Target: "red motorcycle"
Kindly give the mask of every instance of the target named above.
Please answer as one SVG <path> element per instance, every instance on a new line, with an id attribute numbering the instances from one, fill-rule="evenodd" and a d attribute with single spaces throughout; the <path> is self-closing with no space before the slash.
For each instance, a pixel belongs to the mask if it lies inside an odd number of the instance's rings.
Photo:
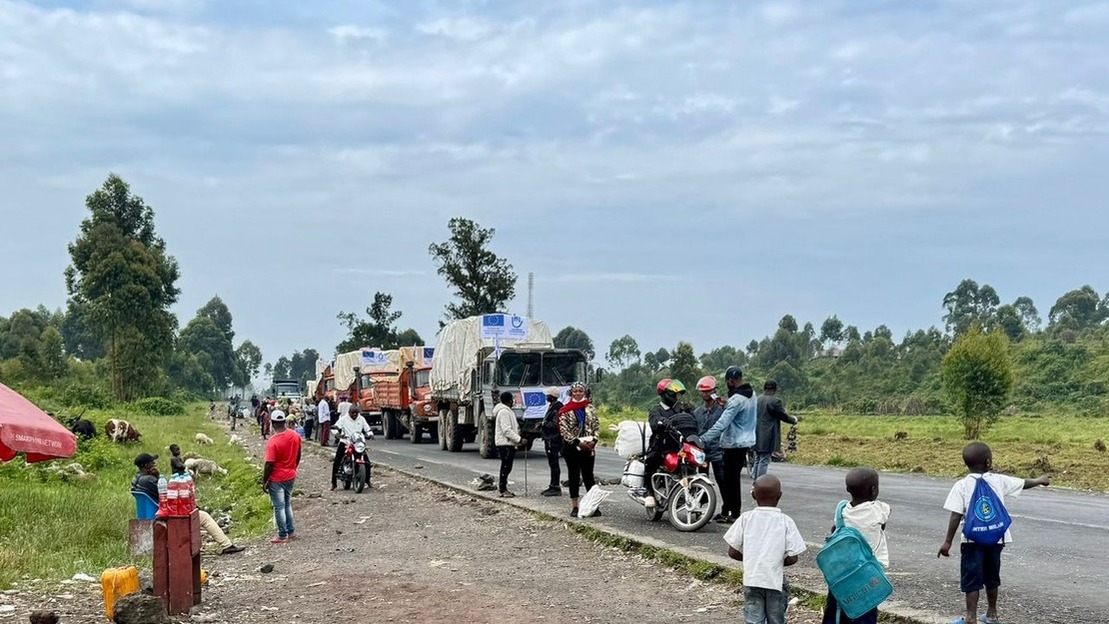
<path id="1" fill-rule="evenodd" d="M 353 486 L 358 494 L 366 487 L 370 486 L 370 477 L 371 465 L 369 460 L 365 436 L 360 433 L 355 433 L 352 440 L 344 436 L 339 441 L 346 444 L 345 452 L 337 476 L 343 483 L 344 489 L 349 489 Z M 333 432 L 338 433 L 338 429 L 332 429 Z"/>
<path id="2" fill-rule="evenodd" d="M 682 443 L 680 451 L 665 453 L 660 471 L 651 476 L 651 482 L 655 493 L 656 503 L 655 507 L 645 508 L 650 521 L 658 521 L 667 511 L 670 524 L 679 531 L 690 532 L 699 530 L 710 522 L 717 506 L 717 495 L 712 482 L 706 474 L 708 463 L 699 438 L 695 436 L 689 436 Z M 645 488 L 628 491 L 632 499 L 644 505 Z"/>

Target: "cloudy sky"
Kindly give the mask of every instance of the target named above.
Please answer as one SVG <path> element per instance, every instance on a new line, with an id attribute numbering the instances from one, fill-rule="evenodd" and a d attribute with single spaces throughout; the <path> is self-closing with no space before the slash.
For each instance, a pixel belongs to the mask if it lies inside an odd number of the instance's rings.
<path id="1" fill-rule="evenodd" d="M 182 266 L 181 324 L 214 293 L 230 304 L 238 334 L 259 343 L 268 360 L 309 345 L 328 354 L 343 335 L 335 313 L 366 308 L 376 290 L 392 293 L 406 325 L 432 337 L 449 295 L 427 253 L 427 245 L 447 237 L 446 220 L 463 215 L 498 230 L 494 249 L 536 280 L 536 314 L 557 330 L 568 323 L 586 329 L 601 346 L 628 332 L 650 349 L 690 339 L 699 352 L 769 334 L 786 312 L 817 324 L 831 313 L 866 330 L 884 322 L 897 332 L 940 323 L 942 296 L 966 276 L 994 285 L 1005 301 L 1032 295 L 1044 315 L 1058 294 L 1083 284 L 1108 289 L 1109 6 L 1107 2 L 875 0 L 804 2 L 613 1 L 299 2 L 173 0 L 0 2 L 0 267 L 0 314 L 29 305 L 63 306 L 66 248 L 84 215 L 83 198 L 115 170 L 155 209 L 159 231 Z M 524 279 L 514 311 L 526 308 Z"/>

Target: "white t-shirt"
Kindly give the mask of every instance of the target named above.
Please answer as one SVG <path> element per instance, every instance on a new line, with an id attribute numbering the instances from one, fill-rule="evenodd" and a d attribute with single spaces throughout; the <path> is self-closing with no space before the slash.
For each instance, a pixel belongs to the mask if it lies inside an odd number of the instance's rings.
<path id="1" fill-rule="evenodd" d="M 984 478 L 994 491 L 1003 506 L 1007 496 L 1020 496 L 1024 488 L 1024 479 L 989 472 L 984 474 L 971 473 L 955 484 L 952 488 L 944 504 L 944 509 L 956 513 L 963 514 L 965 519 L 977 482 L 977 478 Z M 1007 530 L 1001 543 L 1012 543 L 1011 533 Z M 962 541 L 969 541 L 963 536 Z"/>
<path id="2" fill-rule="evenodd" d="M 320 423 L 326 423 L 330 421 L 330 411 L 328 403 L 325 401 L 320 401 L 317 408 L 318 412 L 318 419 Z"/>
<path id="3" fill-rule="evenodd" d="M 867 541 L 875 556 L 885 569 L 889 567 L 889 561 L 888 544 L 883 526 L 888 522 L 891 510 L 888 504 L 877 500 L 864 502 L 856 506 L 847 505 L 843 512 L 844 525 L 857 529 Z"/>
<path id="4" fill-rule="evenodd" d="M 779 591 L 783 589 L 784 559 L 788 556 L 798 555 L 806 551 L 806 545 L 793 520 L 776 507 L 759 506 L 750 511 L 744 512 L 725 534 L 724 541 L 733 548 L 743 553 L 743 580 L 745 586 L 765 588 Z"/>
<path id="5" fill-rule="evenodd" d="M 340 436 L 350 438 L 356 433 L 363 433 L 367 439 L 372 436 L 372 432 L 367 422 L 364 417 L 360 415 L 356 418 L 352 418 L 349 413 L 340 417 L 336 422 L 336 426 L 340 431 Z"/>
<path id="6" fill-rule="evenodd" d="M 349 413 L 353 404 L 347 401 L 343 401 L 338 404 L 337 409 L 336 417 L 337 419 L 341 418 Z"/>

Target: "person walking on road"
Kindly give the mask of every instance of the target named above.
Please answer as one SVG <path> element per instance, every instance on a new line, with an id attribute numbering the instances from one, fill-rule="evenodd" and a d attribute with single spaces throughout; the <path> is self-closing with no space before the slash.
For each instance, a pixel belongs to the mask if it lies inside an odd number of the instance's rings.
<path id="1" fill-rule="evenodd" d="M 737 366 L 730 366 L 725 373 L 725 381 L 728 388 L 729 396 L 723 412 L 715 424 L 700 437 L 704 444 L 718 443 L 723 450 L 724 478 L 720 486 L 722 498 L 722 513 L 717 522 L 732 524 L 740 516 L 742 502 L 741 475 L 746 465 L 747 452 L 754 446 L 757 415 L 757 403 L 752 386 L 743 380 L 743 370 Z"/>
<path id="2" fill-rule="evenodd" d="M 515 414 L 512 408 L 515 401 L 511 392 L 502 392 L 499 397 L 499 401 L 493 411 L 493 417 L 495 421 L 495 442 L 501 462 L 498 489 L 500 496 L 506 498 L 515 497 L 515 494 L 507 489 L 508 477 L 513 467 L 514 459 L 517 446 L 521 444 L 522 440 Z"/>
<path id="3" fill-rule="evenodd" d="M 328 446 L 330 431 L 331 409 L 327 398 L 325 397 L 318 402 L 317 409 L 317 420 L 319 432 L 318 437 L 322 448 Z"/>
<path id="4" fill-rule="evenodd" d="M 545 394 L 548 402 L 548 408 L 541 428 L 545 451 L 550 470 L 550 486 L 540 494 L 548 497 L 561 496 L 561 475 L 560 464 L 564 443 L 559 427 L 559 412 L 563 406 L 559 399 L 561 393 L 557 387 L 546 388 Z"/>
<path id="5" fill-rule="evenodd" d="M 299 435 L 286 427 L 286 417 L 283 411 L 274 410 L 269 416 L 276 433 L 266 443 L 264 472 L 262 479 L 262 488 L 269 496 L 274 510 L 275 522 L 278 533 L 276 537 L 270 540 L 272 544 L 284 544 L 296 538 L 291 502 L 293 488 L 301 458 L 301 439 Z"/>
<path id="6" fill-rule="evenodd" d="M 307 399 L 303 410 L 304 420 L 303 426 L 305 435 L 304 436 L 304 440 L 311 440 L 315 429 L 317 409 L 316 402 L 311 399 Z"/>
<path id="7" fill-rule="evenodd" d="M 794 425 L 800 421 L 799 417 L 792 416 L 785 411 L 781 398 L 776 395 L 778 385 L 775 380 L 767 380 L 764 384 L 764 393 L 757 398 L 757 415 L 754 476 L 755 479 L 767 473 L 774 454 L 781 452 L 781 422 L 787 422 Z"/>
<path id="8" fill-rule="evenodd" d="M 594 487 L 596 481 L 594 476 L 595 448 L 598 438 L 599 422 L 594 408 L 586 397 L 587 392 L 585 386 L 580 382 L 576 382 L 571 386 L 569 400 L 559 411 L 559 428 L 564 444 L 563 453 L 566 460 L 572 509 L 570 513 L 571 517 L 578 517 L 580 487 L 584 483 L 587 492 Z M 596 510 L 591 516 L 601 516 L 600 510 Z"/>

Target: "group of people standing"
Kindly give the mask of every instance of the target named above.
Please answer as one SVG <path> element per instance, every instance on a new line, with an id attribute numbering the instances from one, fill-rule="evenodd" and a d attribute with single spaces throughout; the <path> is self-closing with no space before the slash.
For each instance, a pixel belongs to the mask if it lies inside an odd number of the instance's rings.
<path id="1" fill-rule="evenodd" d="M 597 483 L 594 474 L 595 450 L 599 437 L 599 422 L 586 385 L 576 381 L 570 388 L 564 404 L 560 388 L 552 387 L 545 389 L 548 406 L 540 429 L 550 470 L 550 484 L 541 494 L 549 497 L 562 496 L 561 461 L 565 460 L 571 506 L 570 516 L 577 518 L 582 485 L 587 492 Z M 495 423 L 495 441 L 501 461 L 498 489 L 501 497 L 515 497 L 507 486 L 517 449 L 527 443 L 521 438 L 515 414 L 512 409 L 514 398 L 510 392 L 500 394 L 498 405 L 492 410 Z M 601 512 L 597 509 L 591 516 L 600 516 Z"/>

